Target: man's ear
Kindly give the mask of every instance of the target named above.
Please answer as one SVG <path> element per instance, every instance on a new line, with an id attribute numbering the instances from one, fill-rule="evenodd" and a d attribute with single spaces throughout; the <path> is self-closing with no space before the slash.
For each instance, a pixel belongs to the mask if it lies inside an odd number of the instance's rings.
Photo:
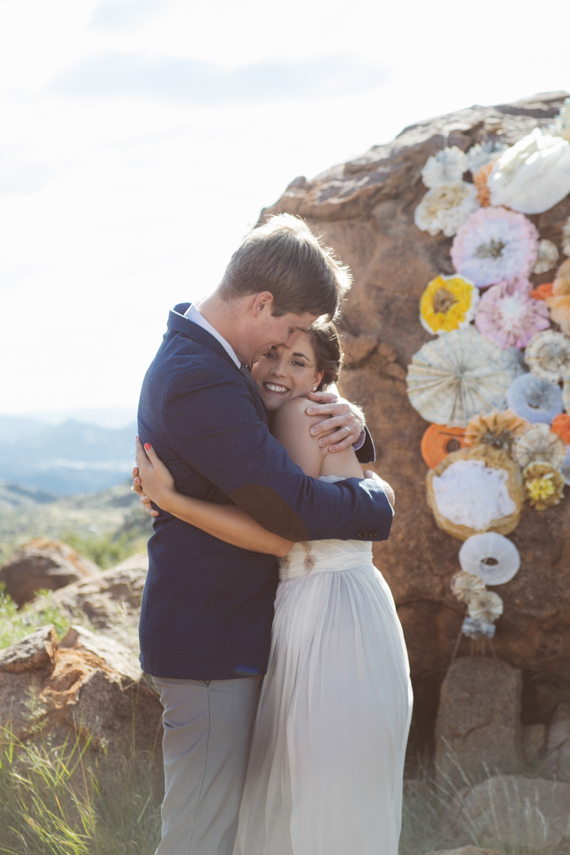
<path id="1" fill-rule="evenodd" d="M 255 299 L 252 308 L 253 316 L 256 317 L 262 312 L 266 312 L 271 315 L 274 301 L 273 294 L 268 291 L 264 291 L 255 295 Z"/>

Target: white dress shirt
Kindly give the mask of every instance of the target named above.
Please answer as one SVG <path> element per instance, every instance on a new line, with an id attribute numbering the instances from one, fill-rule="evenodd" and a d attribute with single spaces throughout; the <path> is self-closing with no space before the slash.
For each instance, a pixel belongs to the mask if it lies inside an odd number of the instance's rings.
<path id="1" fill-rule="evenodd" d="M 185 317 L 204 329 L 216 338 L 234 362 L 238 368 L 241 368 L 241 361 L 231 346 L 200 312 L 196 305 L 192 304 L 185 313 Z"/>

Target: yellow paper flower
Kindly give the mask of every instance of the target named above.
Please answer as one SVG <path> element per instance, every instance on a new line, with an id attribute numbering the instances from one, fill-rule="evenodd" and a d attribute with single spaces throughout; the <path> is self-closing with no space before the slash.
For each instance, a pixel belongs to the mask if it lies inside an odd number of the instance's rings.
<path id="1" fill-rule="evenodd" d="M 476 306 L 479 300 L 479 291 L 473 283 L 463 277 L 456 275 L 449 276 L 439 275 L 429 283 L 420 300 L 420 320 L 424 328 L 433 335 L 448 332 L 468 326 L 474 315 Z"/>
<path id="2" fill-rule="evenodd" d="M 546 461 L 537 461 L 528 465 L 523 472 L 524 485 L 527 498 L 532 506 L 539 510 L 545 510 L 549 507 L 557 505 L 564 496 L 563 488 L 565 483 L 563 474 Z"/>

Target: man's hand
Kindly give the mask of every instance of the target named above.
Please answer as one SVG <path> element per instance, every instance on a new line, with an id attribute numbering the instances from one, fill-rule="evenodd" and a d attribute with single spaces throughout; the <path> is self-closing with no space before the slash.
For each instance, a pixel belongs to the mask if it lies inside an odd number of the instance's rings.
<path id="1" fill-rule="evenodd" d="M 379 477 L 376 473 L 371 470 L 365 470 L 364 474 L 367 479 L 371 479 L 376 481 L 380 485 L 384 491 L 392 508 L 394 508 L 395 502 L 395 495 L 393 490 L 391 486 L 385 481 Z"/>
<path id="2" fill-rule="evenodd" d="M 313 436 L 320 435 L 319 444 L 322 448 L 327 447 L 329 452 L 338 452 L 350 447 L 358 440 L 365 426 L 365 421 L 363 412 L 356 404 L 351 404 L 334 393 L 326 392 L 315 392 L 308 395 L 311 400 L 316 402 L 305 410 L 308 415 L 322 415 L 324 420 L 313 425 L 310 430 Z"/>

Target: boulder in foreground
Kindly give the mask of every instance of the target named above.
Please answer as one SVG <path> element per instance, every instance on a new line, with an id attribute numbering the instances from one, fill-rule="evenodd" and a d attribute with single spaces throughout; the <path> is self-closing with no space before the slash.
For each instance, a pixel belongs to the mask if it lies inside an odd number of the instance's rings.
<path id="1" fill-rule="evenodd" d="M 19 549 L 9 558 L 0 571 L 0 582 L 4 582 L 6 591 L 19 606 L 32 601 L 39 590 L 56 590 L 83 579 L 90 578 L 100 573 L 100 568 L 88 559 L 81 555 L 69 545 L 61 541 L 41 537 L 33 540 Z"/>

